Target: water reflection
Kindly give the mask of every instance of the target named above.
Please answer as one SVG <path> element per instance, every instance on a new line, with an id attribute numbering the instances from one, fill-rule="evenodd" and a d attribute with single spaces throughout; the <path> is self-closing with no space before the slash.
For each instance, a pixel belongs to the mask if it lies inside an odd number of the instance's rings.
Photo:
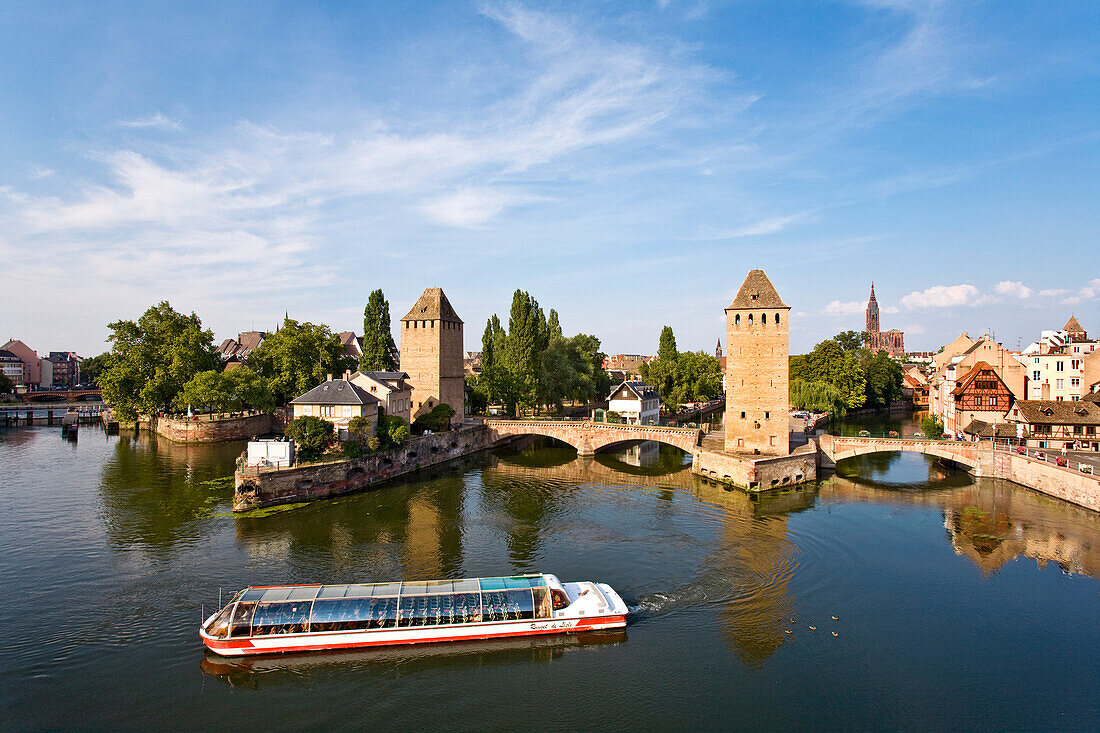
<path id="1" fill-rule="evenodd" d="M 229 507 L 232 494 L 232 465 L 244 445 L 238 442 L 213 445 L 176 443 L 148 433 L 122 435 L 113 443 L 104 459 L 99 482 L 100 509 L 108 538 L 115 546 L 128 549 L 135 547 L 158 551 L 170 550 L 180 543 L 196 537 L 193 521 Z"/>
<path id="2" fill-rule="evenodd" d="M 459 672 L 471 666 L 484 667 L 552 663 L 568 654 L 596 648 L 615 646 L 628 640 L 624 629 L 573 634 L 464 642 L 405 645 L 353 651 L 319 652 L 289 655 L 276 655 L 231 659 L 206 652 L 200 663 L 202 672 L 231 686 L 250 689 L 287 684 L 299 685 L 328 677 L 368 673 L 374 676 L 399 671 L 404 675 L 417 675 L 428 671 Z"/>

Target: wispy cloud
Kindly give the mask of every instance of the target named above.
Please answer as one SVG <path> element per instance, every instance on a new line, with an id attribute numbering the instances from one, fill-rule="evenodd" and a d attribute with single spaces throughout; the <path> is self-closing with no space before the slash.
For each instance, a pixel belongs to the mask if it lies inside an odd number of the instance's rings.
<path id="1" fill-rule="evenodd" d="M 834 300 L 827 304 L 822 310 L 822 314 L 826 316 L 840 316 L 847 317 L 862 314 L 865 310 L 867 304 L 858 301 L 842 302 Z"/>
<path id="2" fill-rule="evenodd" d="M 787 215 L 771 217 L 753 222 L 728 230 L 716 230 L 706 227 L 698 236 L 685 237 L 685 239 L 700 241 L 709 241 L 740 238 L 773 234 L 783 231 L 790 225 L 805 220 L 813 211 L 808 210 Z"/>
<path id="3" fill-rule="evenodd" d="M 993 289 L 996 294 L 1015 298 L 1024 299 L 1030 298 L 1034 292 L 1032 288 L 1026 286 L 1020 281 L 1006 281 L 998 282 Z"/>
<path id="4" fill-rule="evenodd" d="M 183 126 L 181 121 L 172 119 L 159 112 L 152 115 L 128 120 L 119 120 L 116 125 L 126 128 L 153 128 L 169 130 L 180 130 Z"/>

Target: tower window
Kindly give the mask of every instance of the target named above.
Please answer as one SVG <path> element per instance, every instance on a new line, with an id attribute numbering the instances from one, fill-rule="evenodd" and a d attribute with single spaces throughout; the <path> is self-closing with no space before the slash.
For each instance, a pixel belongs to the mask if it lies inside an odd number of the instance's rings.
<path id="1" fill-rule="evenodd" d="M 777 313 L 775 315 L 775 323 L 778 325 L 780 322 L 780 315 L 781 314 Z"/>
<path id="2" fill-rule="evenodd" d="M 766 313 L 763 313 L 761 317 L 761 322 L 762 324 L 766 324 L 767 322 L 766 317 Z"/>
<path id="3" fill-rule="evenodd" d="M 735 317 L 735 325 L 740 325 L 740 314 L 736 314 Z"/>
<path id="4" fill-rule="evenodd" d="M 746 413 L 747 412 L 743 411 L 741 413 L 741 419 L 745 419 L 746 417 Z"/>
<path id="5" fill-rule="evenodd" d="M 770 419 L 770 411 L 765 411 L 765 419 Z"/>
<path id="6" fill-rule="evenodd" d="M 750 313 L 748 316 L 748 325 L 753 325 L 753 315 Z"/>

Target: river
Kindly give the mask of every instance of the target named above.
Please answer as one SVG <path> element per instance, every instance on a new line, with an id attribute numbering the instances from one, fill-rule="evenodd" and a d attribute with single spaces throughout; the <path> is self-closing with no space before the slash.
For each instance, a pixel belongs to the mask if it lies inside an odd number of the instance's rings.
<path id="1" fill-rule="evenodd" d="M 470 729 L 650 727 L 654 728 L 1087 729 L 1100 720 L 1100 516 L 1004 482 L 974 479 L 913 454 L 885 454 L 842 463 L 836 475 L 800 490 L 756 498 L 692 478 L 679 451 L 648 446 L 583 460 L 567 447 L 543 443 L 473 456 L 462 464 L 356 495 L 243 517 L 230 515 L 232 465 L 241 445 L 182 446 L 148 436 L 110 436 L 85 428 L 76 444 L 62 440 L 56 427 L 0 432 L 0 580 L 10 625 L 0 648 L 0 716 L 6 728 L 169 729 L 224 727 L 326 729 Z M 611 634 L 228 661 L 203 652 L 196 626 L 230 591 L 251 584 L 433 579 L 538 571 L 610 583 L 634 609 L 626 631 Z"/>

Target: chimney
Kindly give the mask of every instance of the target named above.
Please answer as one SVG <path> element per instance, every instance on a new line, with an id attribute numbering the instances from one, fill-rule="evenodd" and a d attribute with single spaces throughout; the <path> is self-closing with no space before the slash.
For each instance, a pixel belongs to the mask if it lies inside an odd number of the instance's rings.
<path id="1" fill-rule="evenodd" d="M 333 379 L 333 375 L 332 373 L 328 373 L 327 376 L 327 381 L 332 381 Z"/>
<path id="2" fill-rule="evenodd" d="M 352 372 L 350 370 L 346 370 L 344 376 L 345 381 L 350 381 Z"/>
<path id="3" fill-rule="evenodd" d="M 1045 380 L 1041 386 L 1041 400 L 1050 400 L 1050 385 L 1049 380 Z"/>

